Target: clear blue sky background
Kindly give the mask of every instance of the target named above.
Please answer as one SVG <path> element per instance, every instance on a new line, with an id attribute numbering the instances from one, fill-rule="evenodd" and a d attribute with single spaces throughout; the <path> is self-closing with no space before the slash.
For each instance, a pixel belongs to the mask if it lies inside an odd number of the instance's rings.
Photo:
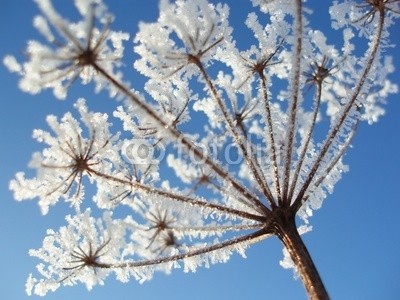
<path id="1" fill-rule="evenodd" d="M 388 99 L 387 115 L 375 126 L 361 125 L 352 148 L 345 158 L 350 165 L 350 170 L 336 187 L 334 192 L 311 220 L 314 230 L 305 236 L 305 241 L 333 299 L 400 299 L 400 227 L 399 223 L 400 199 L 399 193 L 400 179 L 400 100 L 399 94 Z M 87 95 L 90 109 L 111 112 L 116 105 L 115 101 L 107 100 L 105 93 L 95 97 L 91 92 L 93 87 L 85 88 L 75 85 L 67 101 L 56 101 L 51 94 L 46 92 L 34 97 L 20 92 L 17 86 L 17 77 L 0 65 L 1 106 L 0 111 L 0 267 L 0 299 L 21 300 L 30 298 L 23 292 L 26 277 L 34 268 L 38 261 L 28 256 L 28 249 L 40 247 L 47 228 L 57 229 L 64 224 L 64 216 L 70 208 L 59 204 L 46 216 L 42 216 L 35 201 L 19 203 L 15 201 L 8 189 L 8 182 L 17 171 L 25 170 L 33 151 L 40 149 L 40 145 L 30 139 L 33 128 L 46 128 L 44 119 L 47 114 L 61 115 L 70 108 L 77 97 Z M 134 281 L 127 284 L 121 284 L 110 277 L 104 287 L 96 287 L 89 293 L 84 286 L 66 287 L 48 295 L 46 299 L 54 300 L 81 299 L 143 299 L 152 300 L 189 299 L 193 300 L 236 299 L 307 299 L 300 280 L 294 280 L 291 271 L 286 271 L 279 266 L 279 261 L 282 257 L 281 246 L 276 239 L 271 239 L 250 248 L 247 259 L 235 256 L 226 264 L 215 265 L 210 269 L 200 269 L 194 274 L 185 274 L 178 269 L 169 276 L 159 274 L 150 282 L 140 285 Z M 39 12 L 30 0 L 2 0 L 0 6 L 0 58 L 7 54 L 22 55 L 28 38 L 37 38 L 37 33 L 32 27 L 32 17 Z M 158 14 L 157 0 L 112 0 L 108 5 L 117 17 L 113 28 L 136 33 L 138 20 L 155 20 Z M 230 0 L 232 24 L 244 21 L 249 7 L 247 1 Z M 132 41 L 126 44 L 127 55 L 125 60 L 128 72 L 126 76 L 139 91 L 144 80 L 132 70 Z M 313 21 L 322 25 L 329 17 L 326 5 L 332 1 L 308 0 L 317 13 Z M 391 78 L 399 84 L 400 70 L 400 55 L 397 47 L 391 50 L 397 71 Z M 67 0 L 59 1 L 68 16 L 74 7 Z M 398 33 L 393 42 L 400 46 L 400 27 L 398 23 L 392 31 Z M 239 40 L 249 35 L 249 31 L 235 31 L 235 38 Z"/>

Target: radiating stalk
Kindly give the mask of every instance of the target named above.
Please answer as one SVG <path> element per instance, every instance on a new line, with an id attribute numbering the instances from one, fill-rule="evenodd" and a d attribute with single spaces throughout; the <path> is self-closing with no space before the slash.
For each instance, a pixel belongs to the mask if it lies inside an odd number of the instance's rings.
<path id="1" fill-rule="evenodd" d="M 223 115 L 226 122 L 227 122 L 228 128 L 242 153 L 243 156 L 249 168 L 262 191 L 272 208 L 276 206 L 275 201 L 267 182 L 264 174 L 259 164 L 257 159 L 250 149 L 245 145 L 244 145 L 241 137 L 238 133 L 235 126 L 233 121 L 228 112 L 224 103 L 218 93 L 214 85 L 203 66 L 199 60 L 195 58 L 193 58 L 194 63 L 198 66 L 203 76 L 207 83 L 212 95 L 216 101 Z"/>
<path id="2" fill-rule="evenodd" d="M 301 207 L 302 203 L 308 200 L 308 199 L 315 189 L 317 189 L 321 184 L 327 177 L 334 168 L 341 158 L 345 153 L 349 147 L 358 127 L 358 119 L 357 121 L 349 135 L 347 139 L 331 162 L 326 169 L 315 182 L 313 189 L 309 189 L 305 195 L 303 201 L 299 202 L 297 202 L 297 206 L 292 208 L 297 211 Z"/>
<path id="3" fill-rule="evenodd" d="M 279 180 L 279 172 L 278 167 L 277 156 L 276 145 L 274 135 L 273 125 L 269 102 L 268 95 L 267 87 L 266 78 L 263 72 L 259 72 L 261 83 L 261 90 L 263 95 L 266 117 L 265 123 L 268 127 L 267 134 L 267 140 L 269 140 L 272 158 L 273 172 L 273 177 L 279 204 L 282 202 L 281 190 Z"/>
<path id="4" fill-rule="evenodd" d="M 303 185 L 293 204 L 295 207 L 299 207 L 301 202 L 303 201 L 303 197 L 317 172 L 322 162 L 336 137 L 339 133 L 341 128 L 355 104 L 365 82 L 372 67 L 378 51 L 383 30 L 384 25 L 385 11 L 380 9 L 379 14 L 380 14 L 379 19 L 377 30 L 373 40 L 370 46 L 369 56 L 365 64 L 365 69 L 361 72 L 360 79 L 354 88 L 354 91 L 337 122 L 332 128 L 327 137 L 320 152 Z"/>
<path id="5" fill-rule="evenodd" d="M 270 235 L 265 232 L 264 229 L 262 229 L 255 232 L 228 240 L 209 246 L 199 248 L 188 252 L 175 255 L 169 256 L 153 259 L 140 261 L 115 264 L 110 264 L 103 267 L 104 268 L 116 269 L 119 268 L 135 268 L 147 266 L 156 265 L 177 261 L 187 258 L 209 253 L 214 251 L 236 245 L 242 243 L 248 244 L 270 236 Z"/>
<path id="6" fill-rule="evenodd" d="M 292 161 L 292 156 L 295 139 L 296 125 L 298 109 L 301 72 L 301 67 L 303 31 L 302 1 L 302 0 L 296 0 L 296 13 L 295 22 L 296 26 L 295 31 L 296 39 L 294 56 L 295 56 L 293 68 L 294 68 L 293 74 L 292 97 L 290 106 L 289 111 L 289 119 L 288 124 L 286 146 L 285 163 L 283 181 L 283 199 L 284 203 L 289 204 L 290 199 L 287 197 L 290 180 L 290 173 Z"/>
<path id="7" fill-rule="evenodd" d="M 213 210 L 247 219 L 253 220 L 261 222 L 265 222 L 266 218 L 263 216 L 258 215 L 239 210 L 216 204 L 211 203 L 187 196 L 181 194 L 175 193 L 169 191 L 163 190 L 137 182 L 133 182 L 129 180 L 120 178 L 97 171 L 93 169 L 89 169 L 90 173 L 105 179 L 125 185 L 130 186 L 134 190 L 138 190 L 146 193 L 160 196 L 170 200 L 180 202 L 199 207 L 207 208 Z"/>
<path id="8" fill-rule="evenodd" d="M 316 121 L 318 114 L 321 101 L 322 89 L 322 82 L 318 82 L 316 94 L 314 102 L 313 115 L 312 121 L 310 125 L 310 127 L 307 133 L 305 142 L 304 143 L 303 148 L 299 157 L 297 166 L 291 183 L 290 191 L 288 197 L 291 200 L 293 196 L 300 172 L 303 165 L 304 159 L 315 127 Z"/>

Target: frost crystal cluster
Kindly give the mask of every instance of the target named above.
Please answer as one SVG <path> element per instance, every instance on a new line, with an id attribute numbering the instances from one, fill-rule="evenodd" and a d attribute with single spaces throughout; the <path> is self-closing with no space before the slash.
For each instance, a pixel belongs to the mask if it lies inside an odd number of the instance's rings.
<path id="1" fill-rule="evenodd" d="M 83 283 L 90 289 L 112 273 L 118 280 L 125 282 L 133 278 L 142 282 L 150 279 L 155 271 L 170 272 L 174 267 L 193 272 L 199 267 L 227 261 L 234 252 L 243 256 L 250 245 L 272 236 L 278 237 L 283 242 L 285 259 L 280 265 L 295 268 L 311 299 L 327 299 L 328 295 L 300 235 L 310 229 L 309 219 L 348 168 L 342 160 L 360 121 L 375 122 L 383 115 L 385 98 L 398 89 L 387 77 L 393 70 L 391 58 L 382 55 L 390 45 L 388 29 L 400 14 L 400 0 L 353 0 L 334 1 L 330 9 L 333 28 L 343 37 L 341 43 L 330 44 L 324 33 L 312 27 L 307 19 L 312 13 L 303 0 L 252 0 L 254 9 L 244 21 L 255 43 L 246 49 L 237 48 L 235 29 L 229 26 L 229 5 L 199 0 L 161 0 L 159 19 L 153 23 L 140 23 L 138 32 L 132 39 L 139 58 L 133 64 L 134 68 L 148 79 L 141 94 L 133 90 L 121 72 L 124 44 L 130 39 L 128 34 L 113 30 L 113 18 L 101 0 L 74 0 L 75 6 L 83 19 L 74 23 L 60 15 L 49 0 L 35 0 L 41 12 L 34 20 L 34 25 L 42 35 L 41 41 L 30 40 L 27 47 L 28 61 L 21 63 L 13 56 L 4 57 L 4 65 L 22 77 L 19 84 L 21 90 L 34 94 L 46 89 L 52 89 L 56 98 L 65 99 L 72 84 L 93 84 L 96 92 L 106 90 L 112 98 L 123 99 L 112 115 L 89 111 L 91 99 L 77 99 L 74 110 L 59 118 L 52 115 L 46 119 L 52 131 L 35 130 L 33 137 L 44 145 L 42 151 L 33 155 L 30 166 L 36 170 L 36 176 L 29 178 L 21 171 L 9 184 L 17 200 L 37 199 L 44 215 L 59 201 L 67 201 L 72 208 L 66 219 L 66 225 L 57 230 L 48 230 L 42 247 L 29 253 L 41 260 L 35 275 L 30 275 L 26 285 L 27 294 L 43 295 L 62 286 Z M 240 9 L 240 1 L 232 1 L 232 9 Z M 121 127 L 121 132 L 114 131 L 112 125 Z"/>

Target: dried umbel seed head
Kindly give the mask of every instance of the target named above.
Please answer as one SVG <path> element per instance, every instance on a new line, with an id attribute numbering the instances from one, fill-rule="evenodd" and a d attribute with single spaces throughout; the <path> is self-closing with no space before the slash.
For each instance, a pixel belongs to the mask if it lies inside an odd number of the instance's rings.
<path id="1" fill-rule="evenodd" d="M 306 82 L 318 85 L 320 85 L 338 69 L 339 65 L 340 64 L 331 65 L 330 67 L 330 59 L 326 56 L 324 56 L 320 62 L 315 61 L 310 64 L 310 66 L 311 70 L 309 72 L 305 72 L 304 74 L 307 78 Z"/>
<path id="2" fill-rule="evenodd" d="M 107 240 L 96 249 L 93 249 L 92 243 L 90 242 L 87 250 L 82 249 L 82 247 L 78 245 L 77 249 L 72 251 L 71 256 L 72 260 L 69 262 L 72 266 L 62 268 L 65 270 L 73 270 L 73 273 L 60 281 L 63 281 L 69 278 L 76 272 L 86 267 L 93 269 L 94 273 L 96 270 L 96 268 L 109 268 L 110 266 L 109 264 L 103 263 L 99 261 L 101 256 L 105 253 L 103 253 L 104 250 L 110 242 L 111 238 Z"/>
<path id="3" fill-rule="evenodd" d="M 365 14 L 364 14 L 352 22 L 358 23 L 356 22 L 370 23 L 374 21 L 376 13 L 382 13 L 389 12 L 397 14 L 400 14 L 400 0 L 364 0 L 364 3 L 359 4 L 355 5 L 359 8 L 365 9 L 367 10 Z"/>
<path id="4" fill-rule="evenodd" d="M 229 6 L 205 0 L 160 0 L 160 17 L 153 23 L 140 23 L 134 49 L 140 57 L 133 66 L 149 79 L 144 86 L 146 97 L 132 88 L 114 68 L 122 54 L 122 42 L 126 36 L 110 30 L 106 12 L 97 12 L 102 0 L 74 0 L 83 17 L 83 22 L 68 22 L 57 14 L 49 0 L 37 0 L 45 18 L 36 20 L 50 45 L 30 43 L 30 61 L 22 66 L 9 57 L 6 64 L 24 77 L 25 89 L 35 87 L 37 92 L 44 88 L 65 89 L 79 76 L 84 84 L 94 80 L 96 93 L 103 84 L 117 92 L 126 100 L 112 115 L 122 123 L 117 125 L 122 134 L 111 135 L 111 115 L 89 112 L 83 100 L 78 101 L 78 119 L 68 112 L 59 120 L 54 115 L 48 118 L 53 133 L 37 130 L 33 136 L 45 144 L 44 149 L 35 155 L 31 165 L 37 174 L 27 179 L 21 171 L 9 185 L 18 200 L 37 198 L 44 212 L 61 199 L 74 204 L 71 215 L 65 217 L 68 224 L 57 230 L 49 230 L 41 248 L 29 253 L 42 261 L 37 268 L 40 279 L 30 276 L 26 291 L 42 295 L 61 286 L 83 282 L 89 289 L 100 283 L 111 273 L 115 273 L 116 279 L 125 282 L 133 278 L 141 282 L 151 279 L 155 271 L 171 272 L 174 267 L 193 272 L 199 267 L 226 261 L 236 252 L 245 257 L 245 250 L 252 244 L 275 235 L 282 243 L 293 262 L 284 265 L 297 269 L 310 299 L 329 299 L 327 291 L 300 236 L 305 230 L 298 230 L 295 222 L 303 222 L 307 228 L 311 216 L 320 206 L 347 169 L 342 159 L 361 119 L 376 119 L 383 114 L 382 101 L 398 89 L 387 77 L 394 70 L 391 60 L 384 57 L 397 1 L 365 1 L 360 8 L 352 0 L 332 1 L 331 12 L 335 29 L 346 28 L 332 39 L 316 28 L 307 6 L 313 1 L 291 0 L 248 0 L 249 13 L 245 23 L 253 36 L 249 39 L 241 32 L 236 36 L 245 38 L 244 43 L 233 41 L 232 29 L 228 22 Z M 60 34 L 61 42 L 50 31 L 43 22 L 47 22 Z M 98 212 L 105 211 L 100 218 L 91 217 L 89 206 Z M 164 146 L 166 158 L 152 158 Z M 241 9 L 245 2 L 233 4 Z M 362 40 L 360 49 L 356 39 Z M 362 22 L 354 23 L 352 17 Z M 338 42 L 343 35 L 344 43 Z"/>

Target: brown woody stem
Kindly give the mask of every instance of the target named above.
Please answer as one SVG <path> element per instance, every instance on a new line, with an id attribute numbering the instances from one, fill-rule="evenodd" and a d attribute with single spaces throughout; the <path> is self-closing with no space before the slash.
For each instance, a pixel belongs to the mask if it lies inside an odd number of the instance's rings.
<path id="1" fill-rule="evenodd" d="M 295 265 L 297 271 L 307 292 L 309 299 L 314 300 L 322 300 L 329 299 L 329 296 L 327 292 L 317 269 L 300 235 L 297 230 L 294 216 L 286 211 L 278 214 L 274 228 L 275 233 L 284 245 Z"/>

